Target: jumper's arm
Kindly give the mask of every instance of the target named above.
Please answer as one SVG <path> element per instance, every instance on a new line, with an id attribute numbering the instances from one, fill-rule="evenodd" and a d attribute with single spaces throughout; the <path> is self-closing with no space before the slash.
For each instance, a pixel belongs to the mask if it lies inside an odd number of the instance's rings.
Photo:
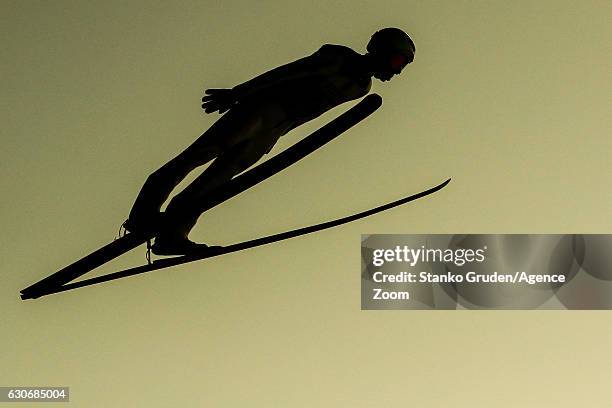
<path id="1" fill-rule="evenodd" d="M 264 73 L 231 89 L 206 89 L 206 95 L 202 99 L 202 107 L 207 114 L 216 111 L 223 113 L 239 102 L 286 81 L 320 75 L 325 76 L 338 71 L 341 67 L 346 50 L 342 46 L 326 44 L 312 54 Z"/>
<path id="2" fill-rule="evenodd" d="M 319 75 L 323 75 L 332 73 L 338 69 L 341 62 L 333 45 L 326 44 L 311 55 L 271 70 L 256 77 L 233 88 L 238 101 L 257 93 L 267 88 L 278 84 L 285 81 Z"/>

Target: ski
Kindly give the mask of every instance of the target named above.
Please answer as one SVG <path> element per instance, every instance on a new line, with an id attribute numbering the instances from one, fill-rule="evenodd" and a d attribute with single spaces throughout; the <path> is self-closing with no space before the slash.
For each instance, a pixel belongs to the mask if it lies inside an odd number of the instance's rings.
<path id="1" fill-rule="evenodd" d="M 330 122 L 287 149 L 252 169 L 243 173 L 212 192 L 209 200 L 204 203 L 195 203 L 202 213 L 228 200 L 253 186 L 258 184 L 276 174 L 325 145 L 370 115 L 382 105 L 382 98 L 377 94 L 370 94 L 354 106 Z M 145 243 L 155 236 L 155 232 L 147 234 L 138 234 L 130 233 L 106 245 L 64 268 L 20 291 L 22 299 L 38 298 L 42 293 L 47 293 L 75 279 Z"/>
<path id="2" fill-rule="evenodd" d="M 187 255 L 156 260 L 152 263 L 76 282 L 52 287 L 43 292 L 39 291 L 33 295 L 29 294 L 22 294 L 22 300 L 31 299 L 97 284 L 175 266 L 244 250 L 328 229 L 355 221 L 393 208 L 432 194 L 444 188 L 452 179 L 448 179 L 442 183 L 429 189 L 371 209 L 330 221 L 259 238 L 230 245 Z"/>

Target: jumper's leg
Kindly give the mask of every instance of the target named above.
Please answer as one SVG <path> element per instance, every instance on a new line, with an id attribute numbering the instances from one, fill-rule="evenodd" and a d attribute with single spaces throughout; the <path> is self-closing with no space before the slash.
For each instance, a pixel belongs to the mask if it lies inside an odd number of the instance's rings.
<path id="1" fill-rule="evenodd" d="M 267 151 L 266 146 L 256 140 L 248 140 L 240 143 L 233 148 L 217 157 L 209 167 L 185 189 L 171 200 L 165 212 L 167 225 L 158 238 L 155 243 L 166 241 L 187 241 L 187 236 L 196 223 L 202 212 L 200 207 L 205 204 L 208 194 L 216 188 L 229 181 L 235 176 L 256 163 Z"/>
<path id="2" fill-rule="evenodd" d="M 131 209 L 126 227 L 128 230 L 133 232 L 153 227 L 150 223 L 156 223 L 161 207 L 172 191 L 191 171 L 213 159 L 218 153 L 213 148 L 200 152 L 196 155 L 187 150 L 170 161 L 149 176 L 140 191 Z"/>
<path id="3" fill-rule="evenodd" d="M 239 136 L 247 134 L 251 131 L 250 124 L 244 121 L 240 112 L 230 111 L 223 116 L 216 122 L 202 135 L 184 151 L 157 170 L 148 177 L 133 205 L 125 228 L 132 232 L 156 229 L 159 222 L 160 209 L 175 187 L 192 171 L 198 167 L 206 164 L 229 149 L 240 141 Z"/>

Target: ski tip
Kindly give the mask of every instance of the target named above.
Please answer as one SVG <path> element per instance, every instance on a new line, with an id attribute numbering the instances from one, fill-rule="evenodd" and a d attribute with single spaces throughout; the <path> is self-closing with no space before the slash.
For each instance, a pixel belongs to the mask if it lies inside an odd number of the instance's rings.
<path id="1" fill-rule="evenodd" d="M 436 186 L 431 188 L 432 189 L 428 190 L 427 191 L 428 194 L 439 191 L 440 190 L 450 183 L 451 179 L 452 178 L 448 178 L 448 179 Z"/>
<path id="2" fill-rule="evenodd" d="M 431 188 L 430 191 L 432 192 L 441 190 L 448 185 L 449 182 L 450 184 L 451 178 L 447 178 L 446 180 L 436 186 Z"/>
<path id="3" fill-rule="evenodd" d="M 368 95 L 364 98 L 364 102 L 367 102 L 372 104 L 376 106 L 377 108 L 381 106 L 383 101 L 382 97 L 378 94 L 374 93 Z"/>

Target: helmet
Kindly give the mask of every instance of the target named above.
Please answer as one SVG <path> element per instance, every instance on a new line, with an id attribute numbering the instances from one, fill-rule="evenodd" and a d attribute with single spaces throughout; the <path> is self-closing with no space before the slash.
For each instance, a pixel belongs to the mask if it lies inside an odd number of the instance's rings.
<path id="1" fill-rule="evenodd" d="M 410 63 L 413 61 L 416 48 L 411 38 L 403 31 L 397 28 L 384 28 L 374 33 L 367 45 L 367 50 L 370 54 L 389 56 L 394 56 L 396 64 L 405 65 Z"/>

